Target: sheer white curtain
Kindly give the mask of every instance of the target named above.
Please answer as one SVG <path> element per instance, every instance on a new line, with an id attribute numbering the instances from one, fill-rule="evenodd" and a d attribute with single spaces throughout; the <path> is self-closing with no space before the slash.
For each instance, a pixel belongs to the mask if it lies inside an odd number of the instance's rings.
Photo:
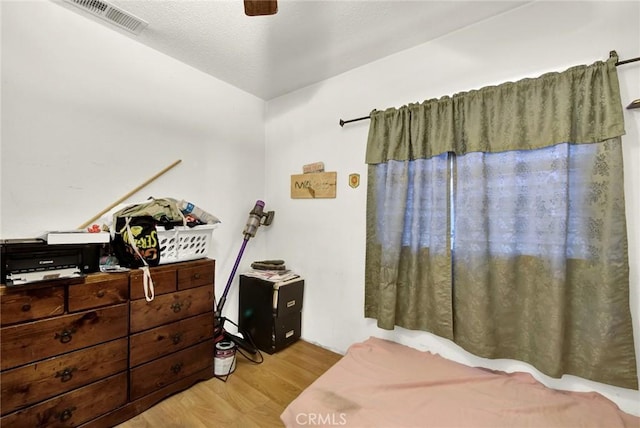
<path id="1" fill-rule="evenodd" d="M 633 341 L 627 330 L 631 321 L 628 306 L 628 268 L 620 138 L 596 144 L 561 144 L 536 150 L 495 153 L 471 153 L 456 157 L 454 196 L 455 216 L 453 255 L 454 313 L 455 341 L 470 352 L 487 358 L 513 358 L 530 363 L 546 373 L 556 377 L 568 373 L 629 387 L 636 387 Z"/>
<path id="2" fill-rule="evenodd" d="M 372 248 L 367 255 L 367 275 L 380 286 L 369 289 L 365 299 L 366 316 L 378 319 L 378 325 L 384 328 L 392 328 L 397 325 L 412 329 L 426 329 L 452 339 L 451 284 L 449 216 L 449 161 L 446 153 L 436 157 L 406 161 L 395 161 L 369 166 L 369 204 L 375 205 L 375 220 L 369 223 L 368 238 Z"/>

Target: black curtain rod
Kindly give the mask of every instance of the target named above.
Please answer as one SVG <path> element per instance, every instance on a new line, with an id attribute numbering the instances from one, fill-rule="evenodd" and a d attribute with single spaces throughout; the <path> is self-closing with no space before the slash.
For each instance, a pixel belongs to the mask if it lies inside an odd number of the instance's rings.
<path id="1" fill-rule="evenodd" d="M 366 116 L 362 117 L 353 119 L 347 120 L 346 121 L 341 119 L 339 120 L 339 124 L 342 128 L 345 124 L 349 123 L 363 120 L 368 119 L 370 119 L 370 116 Z"/>
<path id="2" fill-rule="evenodd" d="M 348 123 L 355 122 L 363 120 L 370 119 L 370 116 L 363 116 L 363 117 L 347 120 L 340 119 L 338 124 L 342 127 L 346 124 Z M 626 64 L 635 62 L 640 61 L 640 57 L 636 57 L 627 60 L 615 62 L 615 66 L 618 66 Z M 611 51 L 610 53 L 610 57 L 613 56 L 617 56 L 616 52 L 615 51 Z"/>
<path id="3" fill-rule="evenodd" d="M 634 62 L 640 61 L 640 57 L 635 57 L 637 58 L 632 58 L 627 60 L 621 61 L 616 62 L 615 65 L 616 66 L 622 65 Z"/>
<path id="4" fill-rule="evenodd" d="M 640 57 L 635 57 L 637 58 L 632 58 L 628 60 L 621 61 L 617 61 L 615 64 L 615 66 L 623 65 L 626 64 L 638 61 L 640 61 Z M 616 57 L 618 56 L 616 51 L 615 50 L 611 50 L 609 55 L 610 57 L 611 58 Z"/>

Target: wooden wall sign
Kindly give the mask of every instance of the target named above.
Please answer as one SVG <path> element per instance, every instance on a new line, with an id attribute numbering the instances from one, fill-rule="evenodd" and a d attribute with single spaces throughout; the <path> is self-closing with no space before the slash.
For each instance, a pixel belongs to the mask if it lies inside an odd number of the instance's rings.
<path id="1" fill-rule="evenodd" d="M 307 174 L 308 173 L 313 173 L 324 172 L 324 163 L 322 162 L 315 162 L 315 163 L 303 165 L 303 173 Z"/>
<path id="2" fill-rule="evenodd" d="M 311 173 L 295 175 L 291 175 L 291 199 L 307 199 L 330 198 L 336 198 L 336 192 L 337 172 L 322 172 L 320 173 Z"/>

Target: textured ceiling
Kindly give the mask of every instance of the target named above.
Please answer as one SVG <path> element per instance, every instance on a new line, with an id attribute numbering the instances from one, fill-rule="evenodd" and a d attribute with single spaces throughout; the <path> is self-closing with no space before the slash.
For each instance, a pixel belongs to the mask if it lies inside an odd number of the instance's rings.
<path id="1" fill-rule="evenodd" d="M 245 91 L 267 100 L 323 80 L 402 50 L 410 48 L 461 28 L 520 6 L 527 2 L 503 1 L 407 1 L 279 0 L 278 14 L 271 16 L 249 17 L 245 15 L 242 0 L 203 0 L 199 1 L 177 0 L 112 0 L 111 3 L 148 22 L 149 26 L 138 36 L 113 27 L 117 31 Z M 102 25 L 111 25 L 96 19 Z"/>

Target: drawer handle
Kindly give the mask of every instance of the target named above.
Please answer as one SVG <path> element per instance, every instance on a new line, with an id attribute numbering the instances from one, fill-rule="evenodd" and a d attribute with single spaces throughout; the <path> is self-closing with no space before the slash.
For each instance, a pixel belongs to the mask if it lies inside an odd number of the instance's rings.
<path id="1" fill-rule="evenodd" d="M 180 312 L 183 304 L 180 302 L 175 302 L 171 305 L 171 309 L 172 309 L 174 313 L 176 313 Z"/>
<path id="2" fill-rule="evenodd" d="M 62 343 L 67 343 L 71 341 L 72 339 L 72 335 L 77 331 L 74 329 L 64 329 L 61 333 L 57 333 L 55 334 L 55 338 L 60 340 L 59 341 Z"/>
<path id="3" fill-rule="evenodd" d="M 71 418 L 73 415 L 72 416 L 72 412 L 77 409 L 74 407 L 70 407 L 65 409 L 61 412 L 57 414 L 57 418 L 60 422 L 64 422 Z"/>
<path id="4" fill-rule="evenodd" d="M 182 336 L 182 332 L 177 332 L 179 333 L 176 333 L 171 336 L 172 342 L 175 346 L 176 345 L 181 341 Z"/>
<path id="5" fill-rule="evenodd" d="M 99 290 L 97 293 L 97 297 L 99 298 L 103 298 L 105 295 L 105 291 L 103 290 Z"/>
<path id="6" fill-rule="evenodd" d="M 200 279 L 201 275 L 200 273 L 196 273 L 193 275 L 194 279 Z"/>
<path id="7" fill-rule="evenodd" d="M 73 372 L 77 370 L 77 368 L 73 367 L 69 368 L 65 368 L 63 371 L 58 371 L 55 376 L 56 378 L 60 377 L 61 378 L 61 382 L 66 382 L 72 379 L 73 375 Z"/>
<path id="8" fill-rule="evenodd" d="M 171 370 L 174 374 L 178 374 L 181 370 L 183 366 L 183 363 L 179 362 L 181 363 L 173 364 L 175 365 L 171 366 Z"/>
<path id="9" fill-rule="evenodd" d="M 27 312 L 31 310 L 31 305 L 29 304 L 24 304 L 21 308 L 21 309 L 23 312 Z"/>

